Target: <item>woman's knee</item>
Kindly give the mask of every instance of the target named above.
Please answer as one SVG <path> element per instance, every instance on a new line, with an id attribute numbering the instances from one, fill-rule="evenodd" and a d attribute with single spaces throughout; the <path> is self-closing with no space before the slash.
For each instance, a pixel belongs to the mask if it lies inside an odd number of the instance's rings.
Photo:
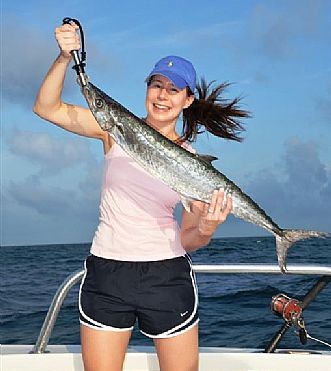
<path id="1" fill-rule="evenodd" d="M 83 325 L 81 325 L 81 336 L 82 354 L 85 371 L 118 371 L 122 370 L 125 355 L 131 334 L 131 331 L 106 331 L 93 329 Z"/>
<path id="2" fill-rule="evenodd" d="M 193 328 L 183 333 L 173 337 L 154 340 L 158 356 L 161 371 L 198 371 L 199 360 L 198 341 L 198 325 L 196 324 Z"/>

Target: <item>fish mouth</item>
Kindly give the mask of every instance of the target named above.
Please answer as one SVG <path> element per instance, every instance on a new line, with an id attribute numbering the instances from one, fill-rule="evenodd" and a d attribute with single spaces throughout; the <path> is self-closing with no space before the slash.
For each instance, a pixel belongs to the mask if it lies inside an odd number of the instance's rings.
<path id="1" fill-rule="evenodd" d="M 86 100 L 90 105 L 93 101 L 93 94 L 91 90 L 88 86 L 86 86 L 82 88 L 83 95 L 84 95 Z"/>

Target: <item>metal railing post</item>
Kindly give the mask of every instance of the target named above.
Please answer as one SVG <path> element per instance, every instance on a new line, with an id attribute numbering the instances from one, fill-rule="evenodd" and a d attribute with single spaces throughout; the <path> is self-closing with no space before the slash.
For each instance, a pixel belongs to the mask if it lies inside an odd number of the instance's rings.
<path id="1" fill-rule="evenodd" d="M 46 316 L 38 338 L 34 347 L 31 353 L 44 353 L 46 348 L 53 328 L 59 313 L 60 309 L 65 298 L 70 290 L 75 284 L 81 280 L 84 274 L 84 270 L 80 270 L 75 272 L 68 277 L 61 285 L 58 289 L 53 299 Z"/>

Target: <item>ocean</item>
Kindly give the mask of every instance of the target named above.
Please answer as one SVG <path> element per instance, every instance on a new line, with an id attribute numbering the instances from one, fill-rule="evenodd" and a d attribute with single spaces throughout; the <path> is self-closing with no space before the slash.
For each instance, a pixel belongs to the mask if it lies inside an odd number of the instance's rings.
<path id="1" fill-rule="evenodd" d="M 271 297 L 279 293 L 285 293 L 291 297 L 300 299 L 317 280 L 317 276 L 247 274 L 235 275 L 197 274 L 200 306 L 200 346 L 207 346 L 264 348 L 284 322 L 270 310 Z M 89 252 L 90 244 L 64 244 L 60 245 L 18 246 L 1 247 L 0 326 L 0 342 L 4 344 L 35 344 L 49 306 L 56 291 L 65 278 L 75 271 L 83 269 L 83 263 Z M 197 264 L 220 264 L 255 263 L 276 264 L 274 237 L 251 237 L 249 238 L 221 238 L 213 239 L 208 246 L 192 254 L 193 262 Z M 331 282 L 316 298 L 303 313 L 307 331 L 313 337 L 331 343 Z M 80 344 L 77 300 L 79 284 L 72 288 L 64 302 L 49 342 L 51 344 Z M 299 242 L 289 251 L 287 264 L 299 264 L 331 266 L 331 238 L 325 239 L 313 239 Z M 306 346 L 301 345 L 294 328 L 290 328 L 280 343 L 281 348 L 307 348 L 317 350 L 331 350 L 325 346 L 310 339 Z M 152 341 L 141 334 L 135 328 L 130 345 L 152 345 Z"/>

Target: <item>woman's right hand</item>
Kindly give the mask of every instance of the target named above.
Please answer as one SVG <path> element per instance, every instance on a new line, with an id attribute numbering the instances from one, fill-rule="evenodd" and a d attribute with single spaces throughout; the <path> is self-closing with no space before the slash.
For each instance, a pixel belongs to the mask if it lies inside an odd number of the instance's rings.
<path id="1" fill-rule="evenodd" d="M 71 50 L 80 50 L 80 39 L 77 33 L 79 27 L 75 24 L 65 24 L 55 29 L 55 37 L 60 49 L 60 56 L 56 58 L 46 75 L 41 85 L 33 108 L 34 112 L 42 118 L 66 130 L 82 136 L 98 139 L 103 141 L 104 149 L 105 154 L 109 150 L 113 142 L 107 131 L 102 130 L 89 109 L 78 105 L 68 104 L 63 101 L 61 96 L 66 73 L 69 64 L 71 60 Z"/>
<path id="2" fill-rule="evenodd" d="M 70 52 L 73 50 L 79 50 L 81 46 L 80 43 L 80 39 L 76 31 L 80 28 L 75 24 L 65 24 L 55 29 L 55 37 L 59 47 L 60 48 L 61 56 L 67 59 L 68 59 L 72 58 Z"/>

